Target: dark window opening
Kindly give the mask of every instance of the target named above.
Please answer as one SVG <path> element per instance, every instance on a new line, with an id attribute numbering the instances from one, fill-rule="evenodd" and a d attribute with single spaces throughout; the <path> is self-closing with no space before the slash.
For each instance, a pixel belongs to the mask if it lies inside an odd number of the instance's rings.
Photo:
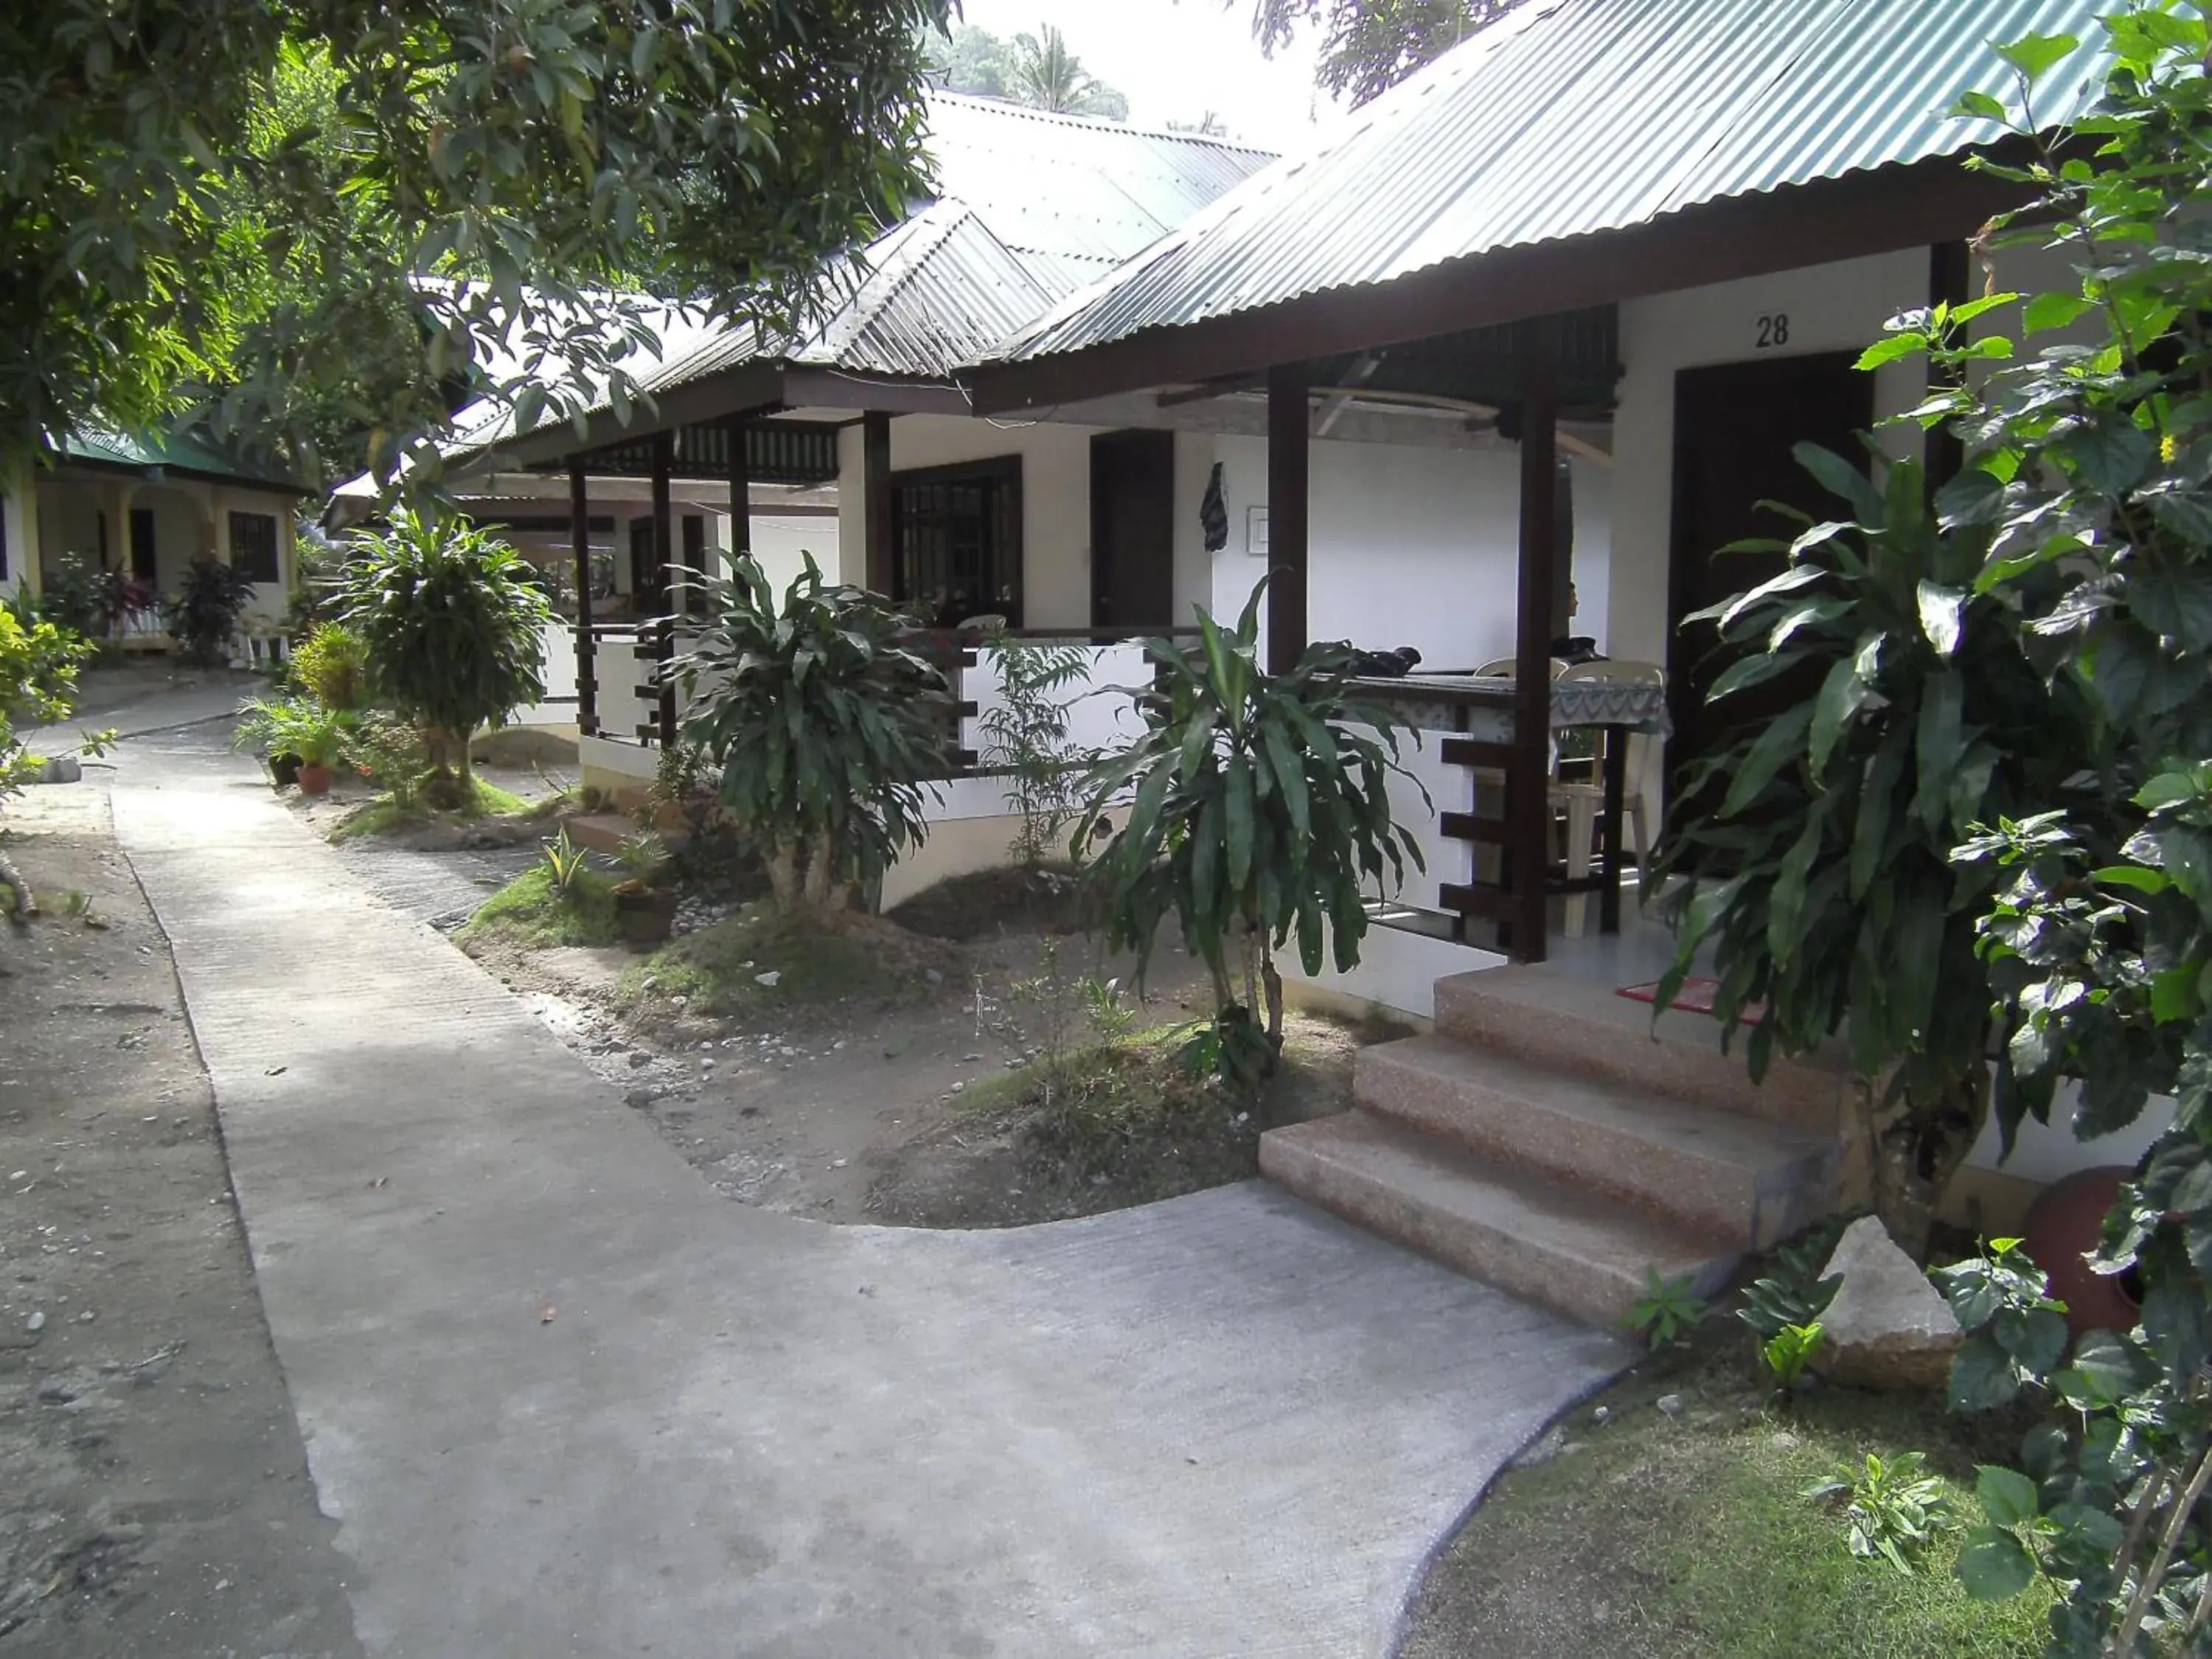
<path id="1" fill-rule="evenodd" d="M 233 511 L 228 514 L 230 563 L 256 584 L 275 585 L 281 581 L 276 519 L 272 514 Z"/>
<path id="2" fill-rule="evenodd" d="M 1001 616 L 1012 628 L 1022 625 L 1022 498 L 1020 457 L 1012 456 L 972 464 L 892 475 L 892 535 L 896 551 L 894 598 L 926 626 L 949 628 L 982 616 Z"/>
<path id="3" fill-rule="evenodd" d="M 152 509 L 141 507 L 131 509 L 129 530 L 131 569 L 134 580 L 152 588 L 158 581 L 155 514 Z"/>

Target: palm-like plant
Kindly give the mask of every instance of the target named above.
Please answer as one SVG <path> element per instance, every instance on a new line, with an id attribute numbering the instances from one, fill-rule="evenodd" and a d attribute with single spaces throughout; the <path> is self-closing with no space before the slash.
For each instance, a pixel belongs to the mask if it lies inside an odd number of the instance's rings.
<path id="1" fill-rule="evenodd" d="M 1191 655 L 1165 639 L 1146 642 L 1159 678 L 1135 696 L 1147 728 L 1131 747 L 1092 768 L 1091 799 L 1074 835 L 1079 848 L 1126 802 L 1127 816 L 1091 869 L 1103 895 L 1108 945 L 1137 951 L 1142 974 L 1161 924 L 1171 912 L 1213 978 L 1217 1061 L 1234 1074 L 1271 1069 L 1282 1043 L 1282 992 L 1273 954 L 1294 939 L 1305 972 L 1319 974 L 1331 951 L 1340 972 L 1356 966 L 1367 926 L 1368 886 L 1423 865 L 1413 833 L 1392 821 L 1386 787 L 1401 749 L 1395 715 L 1352 695 L 1349 647 L 1313 645 L 1290 673 L 1271 677 L 1260 667 L 1258 635 L 1264 580 L 1231 630 L 1200 609 L 1200 650 Z"/>
<path id="2" fill-rule="evenodd" d="M 923 784 L 947 771 L 951 694 L 940 671 L 901 642 L 907 622 L 878 598 L 855 587 L 827 585 L 811 556 L 778 605 L 757 562 L 739 560 L 733 580 L 709 581 L 714 617 L 677 671 L 694 697 L 684 737 L 702 746 L 721 773 L 720 798 L 739 830 L 768 848 L 773 900 L 782 911 L 842 909 L 925 834 Z"/>
<path id="3" fill-rule="evenodd" d="M 1013 64 L 1006 79 L 1006 94 L 1015 102 L 1054 112 L 1127 118 L 1127 103 L 1122 94 L 1100 82 L 1086 70 L 1057 27 L 1045 23 L 1036 34 L 1024 33 L 1015 35 Z"/>
<path id="4" fill-rule="evenodd" d="M 1777 1052 L 1808 1053 L 1840 1033 L 1856 1073 L 1875 1087 L 1876 1204 L 1893 1235 L 1909 1248 L 1923 1246 L 1942 1190 L 1987 1120 L 1992 993 L 1976 951 L 1977 924 L 1990 907 L 1990 872 L 1954 871 L 1951 853 L 1975 828 L 2057 798 L 2082 729 L 2079 698 L 2046 684 L 2030 659 L 2014 609 L 1976 586 L 1991 547 L 1988 528 L 1939 522 L 1917 464 L 1894 463 L 1881 489 L 1839 455 L 1800 445 L 1799 461 L 1850 508 L 1850 519 L 1808 525 L 1794 543 L 1747 542 L 1741 548 L 1788 552 L 1783 574 L 1690 621 L 1711 620 L 1741 657 L 1714 682 L 1709 699 L 1727 708 L 1745 690 L 1788 674 L 1802 680 L 1807 695 L 1685 773 L 1677 798 L 1697 803 L 1670 826 L 1651 882 L 1677 934 L 1678 955 L 1656 1000 L 1665 1007 L 1708 945 L 1720 981 L 1714 1004 L 1724 1046 L 1747 1011 L 1756 1013 L 1746 1045 L 1754 1076 Z"/>
<path id="5" fill-rule="evenodd" d="M 422 727 L 434 769 L 427 797 L 465 805 L 471 788 L 471 738 L 477 727 L 502 725 L 514 710 L 544 696 L 544 631 L 552 614 L 532 568 L 507 545 L 475 526 L 404 508 L 394 514 L 388 532 L 360 537 L 341 586 L 340 618 L 366 645 L 368 690 L 374 699 Z"/>

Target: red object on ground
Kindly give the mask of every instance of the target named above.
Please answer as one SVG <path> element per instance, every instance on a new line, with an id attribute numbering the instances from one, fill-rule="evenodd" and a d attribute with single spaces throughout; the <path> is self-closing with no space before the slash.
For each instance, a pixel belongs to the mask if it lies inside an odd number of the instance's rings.
<path id="1" fill-rule="evenodd" d="M 297 775 L 297 785 L 304 795 L 319 796 L 327 793 L 332 785 L 333 778 L 332 769 L 326 766 L 301 765 Z"/>
<path id="2" fill-rule="evenodd" d="M 2067 1321 L 2077 1339 L 2089 1329 L 2130 1331 L 2138 1321 L 2141 1308 L 2130 1292 L 2130 1275 L 2098 1275 L 2083 1258 L 2096 1247 L 2105 1218 L 2132 1171 L 2125 1166 L 2100 1166 L 2071 1175 L 2048 1187 L 2032 1206 L 2021 1230 L 2025 1250 L 2049 1278 L 2049 1295 L 2068 1304 Z"/>
<path id="3" fill-rule="evenodd" d="M 1711 1015 L 1714 1014 L 1718 981 L 1706 977 L 1686 978 L 1669 1006 L 1673 1010 Z M 1626 999 L 1650 1004 L 1656 1002 L 1660 984 L 1659 981 L 1618 988 L 1615 994 Z M 1739 1023 L 1754 1026 L 1765 1016 L 1764 1002 L 1755 1002 L 1746 1006 L 1739 1014 Z"/>

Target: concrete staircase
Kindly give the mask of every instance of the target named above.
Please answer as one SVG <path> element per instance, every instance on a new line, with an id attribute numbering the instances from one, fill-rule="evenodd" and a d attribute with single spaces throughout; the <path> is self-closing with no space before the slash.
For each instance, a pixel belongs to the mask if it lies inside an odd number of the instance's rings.
<path id="1" fill-rule="evenodd" d="M 1650 1006 L 1617 997 L 1608 987 L 1540 969 L 1503 969 L 1454 976 L 1437 983 L 1435 1033 L 1360 1051 L 1352 1113 L 1267 1132 L 1260 1144 L 1262 1172 L 1297 1194 L 1456 1269 L 1595 1323 L 1616 1322 L 1643 1291 L 1648 1267 L 1668 1279 L 1687 1274 L 1702 1294 L 1718 1287 L 1743 1254 L 1768 1247 L 1833 1207 L 1838 1199 L 1844 1073 L 1814 1063 L 1777 1061 L 1762 1086 L 1752 1084 L 1740 1055 L 1723 1057 L 1710 1017 L 1668 1012 L 1653 1033 Z"/>

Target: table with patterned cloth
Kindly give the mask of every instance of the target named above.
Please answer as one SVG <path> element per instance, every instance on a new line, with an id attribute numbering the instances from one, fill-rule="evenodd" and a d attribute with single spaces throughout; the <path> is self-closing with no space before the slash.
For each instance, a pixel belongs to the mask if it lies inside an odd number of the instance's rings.
<path id="1" fill-rule="evenodd" d="M 1461 733 L 1486 741 L 1510 741 L 1516 681 L 1508 676 L 1415 675 L 1398 678 L 1360 680 L 1359 695 L 1385 705 L 1417 728 Z M 1551 688 L 1550 725 L 1554 731 L 1588 726 L 1613 726 L 1664 739 L 1673 734 L 1665 687 L 1642 681 L 1580 678 L 1553 681 Z"/>

